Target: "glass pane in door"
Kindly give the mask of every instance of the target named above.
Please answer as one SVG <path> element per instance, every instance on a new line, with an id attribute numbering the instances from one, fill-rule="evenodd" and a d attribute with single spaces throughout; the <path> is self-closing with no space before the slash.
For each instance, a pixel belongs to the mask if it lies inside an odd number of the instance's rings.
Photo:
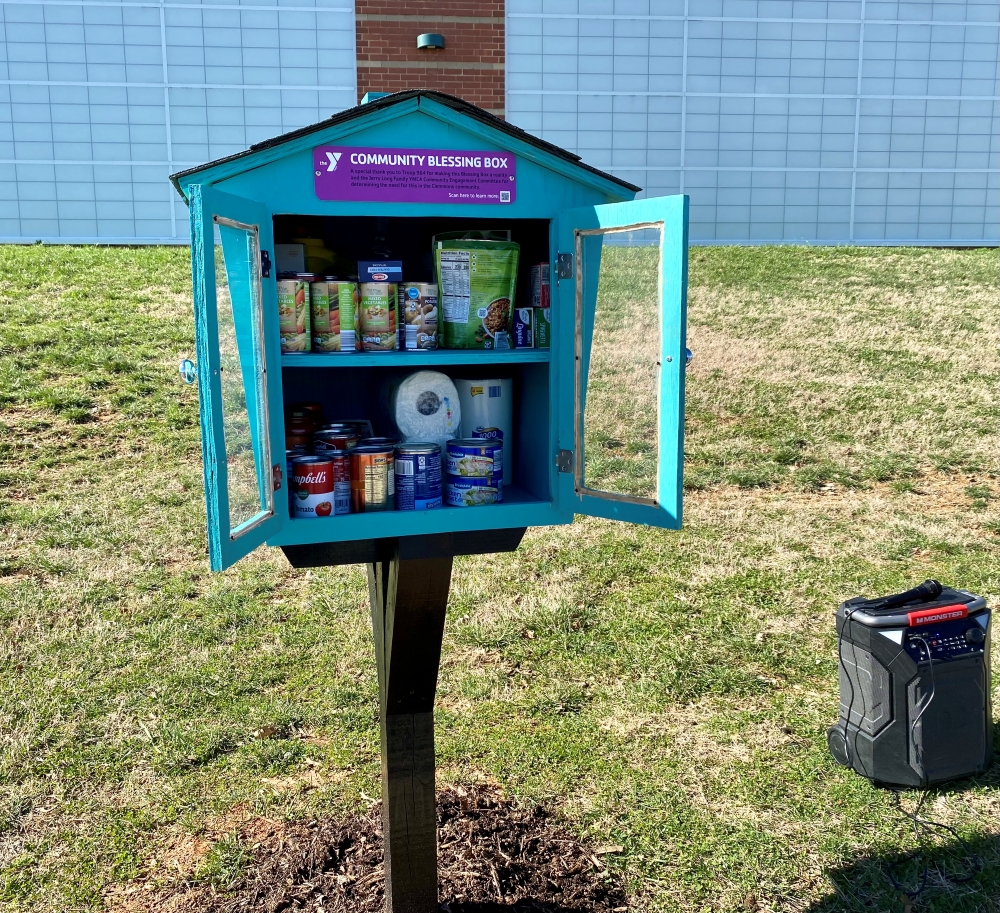
<path id="1" fill-rule="evenodd" d="M 576 364 L 576 489 L 611 499 L 656 503 L 659 459 L 659 402 L 661 344 L 661 268 L 662 224 L 648 224 L 623 228 L 576 231 L 576 250 L 578 266 Z"/>
<path id="2" fill-rule="evenodd" d="M 266 470 L 270 463 L 263 370 L 263 318 L 261 297 L 259 240 L 256 228 L 216 217 L 215 222 L 219 243 L 214 246 L 220 377 L 226 458 L 230 538 L 234 539 L 273 513 L 273 495 Z"/>

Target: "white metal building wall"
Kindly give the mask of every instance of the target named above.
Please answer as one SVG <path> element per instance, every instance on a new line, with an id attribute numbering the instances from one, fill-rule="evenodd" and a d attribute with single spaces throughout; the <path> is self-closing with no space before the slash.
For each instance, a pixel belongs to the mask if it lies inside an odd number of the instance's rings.
<path id="1" fill-rule="evenodd" d="M 352 0 L 40 0 L 0 5 L 0 240 L 187 242 L 187 209 L 167 181 L 169 173 L 247 148 L 248 144 L 321 119 L 355 104 L 355 20 Z"/>
<path id="2" fill-rule="evenodd" d="M 997 100 L 1000 1 L 962 0 L 507 0 L 507 116 L 513 123 L 582 155 L 585 161 L 646 188 L 648 196 L 682 191 L 691 194 L 691 238 L 700 241 L 806 241 L 897 243 L 997 243 L 1000 208 L 1000 104 Z"/>

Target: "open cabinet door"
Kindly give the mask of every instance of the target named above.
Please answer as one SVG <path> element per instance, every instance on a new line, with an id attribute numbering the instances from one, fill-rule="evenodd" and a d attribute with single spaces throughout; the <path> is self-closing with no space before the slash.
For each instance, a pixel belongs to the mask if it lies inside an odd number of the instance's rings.
<path id="1" fill-rule="evenodd" d="M 214 571 L 230 566 L 280 530 L 288 516 L 284 474 L 283 417 L 281 413 L 280 353 L 274 276 L 262 276 L 262 250 L 267 264 L 273 251 L 271 219 L 261 203 L 223 193 L 210 186 L 195 185 L 189 188 L 198 379 L 210 564 Z M 270 409 L 277 402 L 277 415 Z"/>
<path id="2" fill-rule="evenodd" d="M 683 195 L 566 210 L 558 215 L 559 259 L 557 264 L 559 323 L 558 487 L 560 507 L 578 513 L 668 528 L 681 526 L 682 492 L 687 260 L 688 198 Z"/>

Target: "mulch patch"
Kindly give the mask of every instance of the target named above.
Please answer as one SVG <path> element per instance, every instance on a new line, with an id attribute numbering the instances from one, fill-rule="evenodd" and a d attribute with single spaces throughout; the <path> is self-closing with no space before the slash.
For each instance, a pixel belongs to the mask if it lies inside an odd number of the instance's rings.
<path id="1" fill-rule="evenodd" d="M 599 855 L 576 840 L 541 806 L 521 806 L 502 797 L 493 786 L 447 788 L 438 795 L 439 896 L 441 913 L 613 913 L 627 910 L 627 900 L 619 880 L 608 872 Z M 138 897 L 133 894 L 122 909 L 130 911 L 153 910 L 179 913 L 384 913 L 385 900 L 380 807 L 367 815 L 289 823 L 257 819 L 246 822 L 237 832 L 252 858 L 230 890 L 222 893 L 206 885 L 180 884 Z"/>

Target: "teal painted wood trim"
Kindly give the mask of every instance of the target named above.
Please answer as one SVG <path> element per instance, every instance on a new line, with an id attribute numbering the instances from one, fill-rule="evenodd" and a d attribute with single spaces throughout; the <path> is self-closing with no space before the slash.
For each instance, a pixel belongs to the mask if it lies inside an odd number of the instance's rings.
<path id="1" fill-rule="evenodd" d="M 237 341 L 262 501 L 271 493 L 273 510 L 262 519 L 231 530 L 229 519 L 228 477 L 220 373 L 219 337 L 216 298 L 213 217 L 217 216 L 258 227 L 259 248 L 273 253 L 273 229 L 270 215 L 261 203 L 221 192 L 214 187 L 192 187 L 192 234 L 196 312 L 200 307 L 207 330 L 198 340 L 200 381 L 210 390 L 210 409 L 202 412 L 203 453 L 206 457 L 206 491 L 210 564 L 213 570 L 224 570 L 278 532 L 287 520 L 287 482 L 283 480 L 281 491 L 271 492 L 271 466 L 278 465 L 284 474 L 284 434 L 280 362 L 280 345 L 275 277 L 261 278 L 261 324 L 254 319 L 249 284 L 256 281 L 256 269 L 248 261 L 247 245 L 231 243 L 223 245 Z M 269 455 L 263 446 L 265 433 Z"/>
<path id="2" fill-rule="evenodd" d="M 188 199 L 190 187 L 195 184 L 214 184 L 304 150 L 312 150 L 315 146 L 329 144 L 382 123 L 390 122 L 418 109 L 417 99 L 411 99 L 387 109 L 379 109 L 366 113 L 355 120 L 339 124 L 327 131 L 321 131 L 252 153 L 244 157 L 209 167 L 174 180 L 174 185 L 183 198 Z"/>
<path id="3" fill-rule="evenodd" d="M 545 363 L 550 361 L 550 349 L 516 349 L 505 352 L 468 350 L 451 350 L 439 349 L 428 351 L 369 352 L 345 355 L 334 353 L 294 353 L 281 355 L 281 363 L 284 368 L 311 369 L 316 367 L 331 368 L 358 368 L 380 366 L 389 366 L 403 368 L 426 366 L 469 365 L 484 370 L 499 369 L 506 365 L 524 363 Z"/>
<path id="4" fill-rule="evenodd" d="M 561 511 L 551 502 L 539 501 L 520 489 L 514 487 L 505 492 L 503 504 L 471 508 L 444 508 L 428 511 L 399 511 L 353 514 L 337 517 L 290 520 L 279 534 L 268 540 L 268 545 L 275 546 L 358 540 L 383 537 L 510 528 L 566 524 L 572 521 L 572 513 Z"/>
<path id="5" fill-rule="evenodd" d="M 223 528 L 227 539 L 229 515 L 221 386 L 219 374 L 219 349 L 217 316 L 215 304 L 214 240 L 210 213 L 206 213 L 201 186 L 191 186 L 190 207 L 193 293 L 203 469 L 210 568 L 214 571 L 223 570 L 222 544 Z"/>
<path id="6" fill-rule="evenodd" d="M 233 160 L 215 165 L 182 177 L 174 184 L 185 199 L 192 184 L 216 184 L 282 159 L 321 145 L 344 143 L 348 144 L 351 137 L 419 111 L 449 128 L 458 129 L 481 140 L 490 148 L 503 149 L 598 192 L 608 201 L 629 199 L 631 191 L 610 180 L 526 142 L 464 115 L 428 98 L 407 100 L 391 107 L 360 114 L 354 119 Z M 416 148 L 448 147 L 447 131 L 428 130 L 402 132 L 394 145 Z M 463 217 L 471 206 L 430 207 L 440 213 L 443 208 L 451 213 L 458 209 Z M 416 204 L 402 204 L 407 214 L 420 212 Z M 494 219 L 500 215 L 495 206 L 490 208 Z M 367 144 L 363 137 L 358 137 L 357 144 Z M 375 211 L 377 204 L 367 204 Z M 294 208 L 282 211 L 295 212 Z"/>
<path id="7" fill-rule="evenodd" d="M 567 210 L 560 213 L 558 251 L 573 253 L 576 267 L 575 234 L 576 230 L 621 228 L 636 224 L 662 222 L 660 270 L 660 327 L 661 335 L 658 434 L 659 458 L 656 505 L 642 504 L 590 495 L 576 489 L 573 473 L 560 472 L 555 490 L 560 507 L 584 514 L 667 528 L 680 528 L 682 521 L 683 465 L 684 379 L 686 324 L 688 221 L 688 197 L 680 195 Z M 560 280 L 553 295 L 558 297 L 560 324 L 553 330 L 559 341 L 554 366 L 559 379 L 558 449 L 574 451 L 574 461 L 583 460 L 583 454 L 575 451 L 575 429 L 579 411 L 574 401 L 576 278 Z M 595 291 L 584 299 L 586 311 L 582 328 L 585 343 L 591 335 L 596 305 L 596 279 L 592 274 L 586 287 Z M 583 368 L 590 348 L 585 345 Z"/>

